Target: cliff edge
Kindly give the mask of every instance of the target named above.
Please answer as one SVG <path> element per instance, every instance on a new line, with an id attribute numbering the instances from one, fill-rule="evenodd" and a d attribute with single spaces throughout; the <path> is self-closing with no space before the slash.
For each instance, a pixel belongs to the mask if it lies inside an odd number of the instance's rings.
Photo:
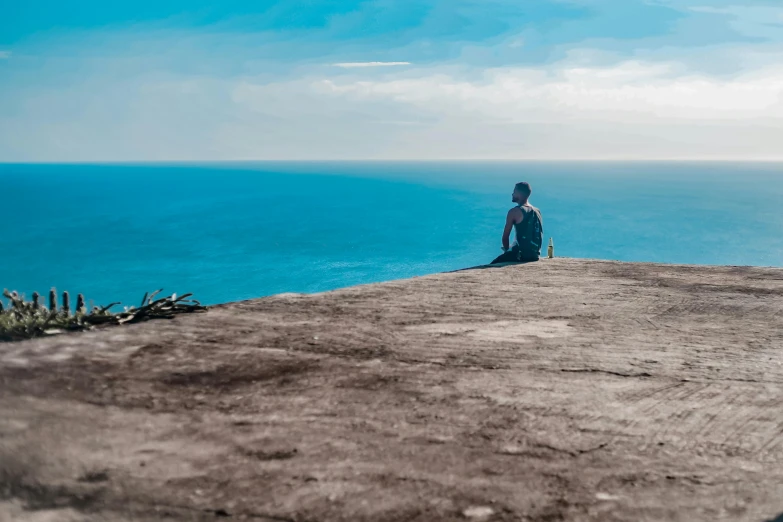
<path id="1" fill-rule="evenodd" d="M 204 314 L 86 333 L 0 345 L 0 521 L 196 521 L 222 519 L 284 521 L 402 521 L 489 520 L 493 521 L 770 520 L 783 513 L 783 269 L 677 266 L 557 259 L 526 265 L 464 271 L 309 295 L 284 295 L 218 306 Z"/>

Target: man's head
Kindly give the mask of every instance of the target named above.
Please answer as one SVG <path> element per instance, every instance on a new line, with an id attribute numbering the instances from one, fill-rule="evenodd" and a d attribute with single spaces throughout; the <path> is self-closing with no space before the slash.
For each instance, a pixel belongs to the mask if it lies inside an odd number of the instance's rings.
<path id="1" fill-rule="evenodd" d="M 512 202 L 519 204 L 526 204 L 532 192 L 529 182 L 520 182 L 515 185 L 514 190 L 512 194 Z"/>

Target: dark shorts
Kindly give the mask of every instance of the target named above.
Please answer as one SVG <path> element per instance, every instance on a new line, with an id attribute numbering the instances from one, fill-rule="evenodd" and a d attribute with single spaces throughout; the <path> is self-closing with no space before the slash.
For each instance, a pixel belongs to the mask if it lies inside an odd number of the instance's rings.
<path id="1" fill-rule="evenodd" d="M 492 261 L 491 264 L 505 263 L 516 262 L 522 263 L 538 261 L 540 256 L 530 255 L 524 255 L 519 249 L 515 247 L 501 255 Z"/>

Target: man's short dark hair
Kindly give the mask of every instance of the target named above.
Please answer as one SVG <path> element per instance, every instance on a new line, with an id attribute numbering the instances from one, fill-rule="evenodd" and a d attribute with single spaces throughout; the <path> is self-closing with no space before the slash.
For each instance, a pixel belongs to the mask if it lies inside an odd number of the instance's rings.
<path id="1" fill-rule="evenodd" d="M 515 190 L 529 197 L 531 195 L 532 191 L 530 184 L 527 182 L 520 182 L 515 185 Z"/>

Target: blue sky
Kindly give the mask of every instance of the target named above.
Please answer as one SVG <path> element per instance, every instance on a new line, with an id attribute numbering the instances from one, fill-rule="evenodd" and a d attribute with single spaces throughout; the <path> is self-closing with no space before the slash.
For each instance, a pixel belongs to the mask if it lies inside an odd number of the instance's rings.
<path id="1" fill-rule="evenodd" d="M 778 1 L 684 0 L 321 0 L 269 2 L 192 0 L 116 2 L 27 0 L 7 3 L 0 18 L 0 161 L 140 161 L 144 160 L 533 158 L 560 159 L 783 159 L 783 3 Z"/>

